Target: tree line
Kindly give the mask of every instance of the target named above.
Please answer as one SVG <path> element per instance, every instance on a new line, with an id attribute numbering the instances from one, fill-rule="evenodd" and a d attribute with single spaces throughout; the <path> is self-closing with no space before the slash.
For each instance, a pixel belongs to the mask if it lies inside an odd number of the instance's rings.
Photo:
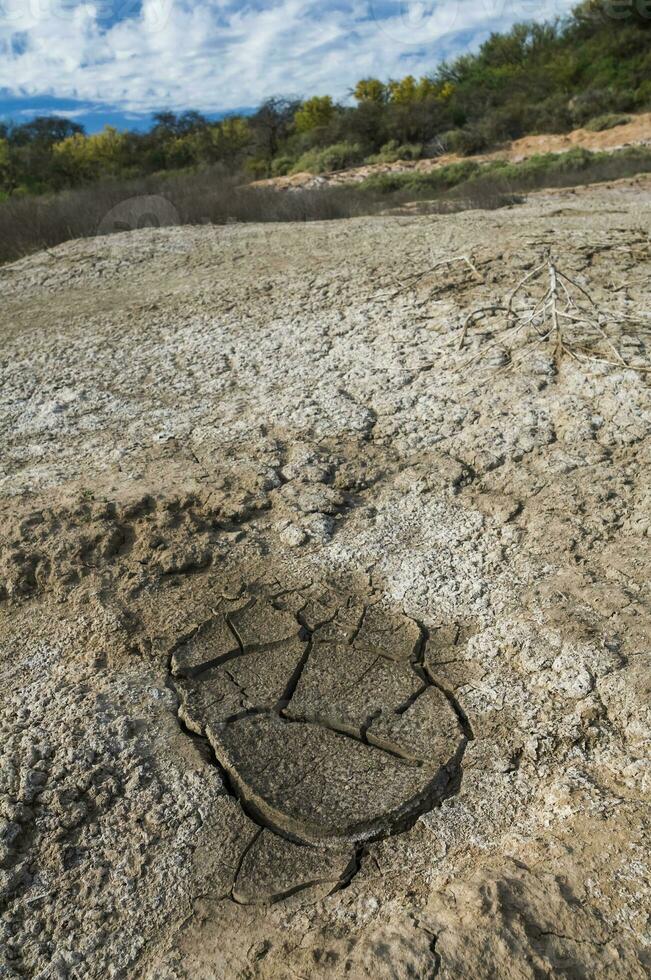
<path id="1" fill-rule="evenodd" d="M 453 152 L 468 156 L 527 134 L 563 132 L 582 125 L 605 125 L 618 114 L 651 108 L 651 6 L 644 0 L 586 0 L 567 18 L 546 24 L 519 24 L 507 33 L 491 35 L 478 51 L 440 65 L 428 76 L 387 80 L 366 78 L 359 81 L 352 92 L 351 104 L 337 104 L 329 95 L 300 99 L 271 97 L 250 114 L 231 115 L 215 123 L 196 111 L 158 113 L 149 132 L 119 131 L 111 126 L 90 136 L 74 121 L 54 116 L 40 117 L 23 124 L 0 124 L 0 191 L 4 196 L 57 191 L 102 179 L 129 178 L 195 167 L 217 166 L 225 172 L 254 179 L 307 170 L 316 173 L 368 162 L 387 161 Z"/>

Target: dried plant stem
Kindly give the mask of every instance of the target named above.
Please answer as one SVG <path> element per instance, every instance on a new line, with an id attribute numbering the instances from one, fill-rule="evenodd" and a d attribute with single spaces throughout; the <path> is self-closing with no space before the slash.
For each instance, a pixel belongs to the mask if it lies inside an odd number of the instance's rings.
<path id="1" fill-rule="evenodd" d="M 399 288 L 387 298 L 393 299 L 402 292 L 413 287 L 419 282 L 437 269 L 444 265 L 448 265 L 457 262 L 464 262 L 470 269 L 479 281 L 483 281 L 483 277 L 470 257 L 466 255 L 460 255 L 440 260 L 426 269 L 411 275 L 406 282 L 401 282 Z"/>
<path id="2" fill-rule="evenodd" d="M 557 308 L 558 298 L 558 280 L 556 268 L 550 257 L 548 263 L 548 267 L 550 282 L 549 293 L 553 332 L 555 340 L 554 351 L 554 360 L 557 367 L 559 366 L 563 351 L 563 340 Z"/>
<path id="3" fill-rule="evenodd" d="M 482 307 L 469 313 L 464 322 L 459 340 L 458 349 L 461 350 L 463 348 L 471 322 L 477 319 L 483 318 L 488 313 L 493 313 L 498 311 L 507 309 L 505 306 L 493 304 L 485 307 Z"/>
<path id="4" fill-rule="evenodd" d="M 471 326 L 488 314 L 502 311 L 506 313 L 506 322 L 500 329 L 499 338 L 483 348 L 466 362 L 465 367 L 469 367 L 487 352 L 503 343 L 506 334 L 511 334 L 511 338 L 524 329 L 532 328 L 539 338 L 535 344 L 530 341 L 525 344 L 525 350 L 529 353 L 548 339 L 553 345 L 553 362 L 558 372 L 564 354 L 579 362 L 589 360 L 618 366 L 644 373 L 651 372 L 651 368 L 629 364 L 603 328 L 608 323 L 637 322 L 641 330 L 645 330 L 645 325 L 639 321 L 650 314 L 641 312 L 639 319 L 629 314 L 617 313 L 601 310 L 587 289 L 559 268 L 550 251 L 544 260 L 523 277 L 508 295 L 503 304 L 495 303 L 472 310 L 465 318 L 458 343 L 458 350 L 464 349 Z M 572 333 L 577 325 L 581 325 L 597 333 L 615 359 L 599 356 L 599 352 L 586 351 L 571 342 Z M 526 286 L 544 274 L 548 285 L 543 296 L 528 308 L 516 308 L 516 300 Z M 517 363 L 511 351 L 506 347 L 512 364 Z M 579 301 L 581 297 L 588 301 L 589 307 Z"/>

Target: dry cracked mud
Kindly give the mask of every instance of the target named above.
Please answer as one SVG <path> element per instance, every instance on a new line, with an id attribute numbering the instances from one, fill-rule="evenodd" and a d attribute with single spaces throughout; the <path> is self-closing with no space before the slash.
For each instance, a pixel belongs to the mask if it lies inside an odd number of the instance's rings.
<path id="1" fill-rule="evenodd" d="M 258 598 L 248 597 L 206 624 L 171 657 L 174 673 L 190 678 L 177 684 L 181 700 L 180 718 L 192 731 L 207 737 L 219 766 L 240 803 L 258 824 L 298 844 L 338 844 L 337 857 L 343 843 L 355 844 L 395 832 L 447 797 L 457 775 L 466 742 L 462 713 L 451 696 L 444 693 L 422 663 L 423 641 L 420 628 L 405 616 L 393 620 L 371 605 L 363 605 L 359 623 L 336 639 L 331 634 L 332 619 L 311 626 L 301 617 Z M 326 852 L 322 877 L 330 878 Z"/>
<path id="2" fill-rule="evenodd" d="M 19 978 L 430 978 L 647 977 L 651 964 L 649 853 L 649 571 L 651 404 L 648 381 L 651 180 L 534 195 L 521 207 L 486 213 L 372 218 L 330 223 L 159 229 L 71 243 L 0 269 L 3 345 L 0 357 L 0 978 Z M 608 313 L 594 328 L 567 320 L 575 355 L 558 359 L 545 337 L 503 333 L 499 307 L 551 249 L 556 263 Z M 547 285 L 532 277 L 517 302 L 535 305 Z M 487 310 L 466 330 L 469 312 Z"/>

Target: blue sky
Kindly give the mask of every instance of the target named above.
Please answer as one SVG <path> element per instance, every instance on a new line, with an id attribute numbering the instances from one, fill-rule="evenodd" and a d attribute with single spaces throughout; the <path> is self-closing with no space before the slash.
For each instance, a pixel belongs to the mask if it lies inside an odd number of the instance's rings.
<path id="1" fill-rule="evenodd" d="M 573 4 L 571 0 L 271 0 L 0 0 L 0 117 L 23 121 L 37 114 L 56 113 L 73 117 L 92 132 L 107 123 L 136 129 L 147 125 L 155 110 L 195 108 L 213 117 L 252 107 L 269 95 L 329 94 L 344 101 L 357 79 L 371 75 L 384 78 L 427 73 L 444 59 L 474 48 L 493 30 L 502 30 L 521 20 L 544 20 L 565 14 Z"/>

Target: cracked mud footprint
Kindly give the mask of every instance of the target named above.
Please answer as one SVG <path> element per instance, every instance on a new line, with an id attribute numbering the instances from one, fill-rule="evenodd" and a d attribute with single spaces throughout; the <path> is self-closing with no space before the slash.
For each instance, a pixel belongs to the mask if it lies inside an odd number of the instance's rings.
<path id="1" fill-rule="evenodd" d="M 356 630 L 333 634 L 332 619 L 311 631 L 297 616 L 263 598 L 244 597 L 234 604 L 221 603 L 213 617 L 172 655 L 172 669 L 180 701 L 179 716 L 191 731 L 206 738 L 233 796 L 262 832 L 244 856 L 234 887 L 234 897 L 241 902 L 285 896 L 315 883 L 339 885 L 354 872 L 355 850 L 364 842 L 397 833 L 453 793 L 469 733 L 460 710 L 421 666 L 426 636 L 414 620 L 380 606 L 363 607 Z M 351 608 L 351 597 L 344 597 L 341 608 Z"/>

